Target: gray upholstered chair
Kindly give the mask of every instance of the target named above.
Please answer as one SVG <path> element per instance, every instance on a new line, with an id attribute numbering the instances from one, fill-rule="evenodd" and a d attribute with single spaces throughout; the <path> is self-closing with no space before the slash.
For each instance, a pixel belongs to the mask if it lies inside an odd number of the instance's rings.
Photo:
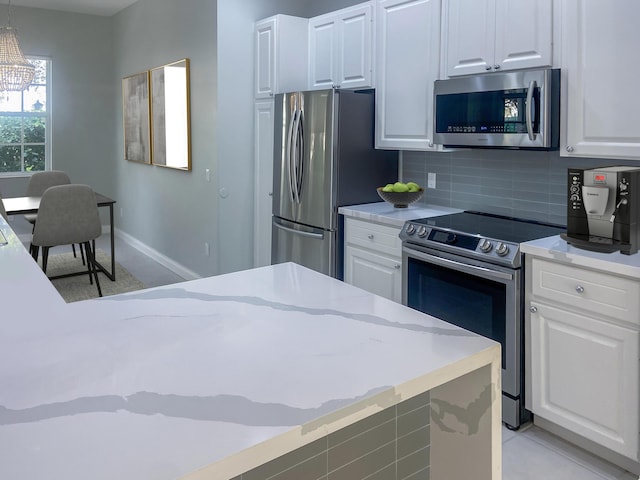
<path id="1" fill-rule="evenodd" d="M 52 170 L 33 173 L 28 184 L 27 189 L 26 196 L 33 197 L 41 197 L 48 188 L 52 186 L 71 184 L 69 176 L 65 172 L 57 170 Z M 24 217 L 28 222 L 35 226 L 37 214 L 25 214 Z M 76 254 L 75 245 L 72 243 L 72 249 L 75 258 Z M 81 247 L 81 253 L 83 264 L 85 264 L 84 255 Z"/>
<path id="2" fill-rule="evenodd" d="M 85 247 L 87 270 L 91 284 L 95 278 L 99 296 L 102 296 L 95 263 L 94 240 L 103 233 L 94 191 L 89 186 L 76 184 L 49 187 L 42 196 L 32 239 L 32 256 L 37 261 L 40 247 L 42 247 L 42 260 L 43 270 L 46 274 L 49 247 L 79 243 Z"/>

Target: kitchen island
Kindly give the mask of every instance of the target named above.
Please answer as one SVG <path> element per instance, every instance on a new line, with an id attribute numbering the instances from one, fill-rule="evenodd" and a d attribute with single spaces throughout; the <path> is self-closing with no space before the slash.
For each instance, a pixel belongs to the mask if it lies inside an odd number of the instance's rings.
<path id="1" fill-rule="evenodd" d="M 501 475 L 500 349 L 497 343 L 294 264 L 288 263 L 66 305 L 1 218 L 0 228 L 9 243 L 0 247 L 2 300 L 0 338 L 0 478 L 23 479 L 239 479 L 329 478 L 333 479 L 450 478 L 500 479 Z"/>

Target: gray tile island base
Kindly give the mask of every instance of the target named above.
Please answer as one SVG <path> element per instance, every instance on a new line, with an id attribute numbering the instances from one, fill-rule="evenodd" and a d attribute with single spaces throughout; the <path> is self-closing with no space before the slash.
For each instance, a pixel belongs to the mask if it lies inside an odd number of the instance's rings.
<path id="1" fill-rule="evenodd" d="M 496 343 L 426 315 L 299 266 L 289 263 L 65 305 L 5 222 L 0 219 L 0 229 L 9 242 L 0 248 L 0 264 L 13 274 L 0 277 L 3 296 L 0 345 L 0 479 L 25 480 L 44 478 L 72 480 L 141 479 L 167 480 L 301 478 L 314 461 L 326 466 L 315 479 L 368 478 L 501 479 L 500 348 Z"/>

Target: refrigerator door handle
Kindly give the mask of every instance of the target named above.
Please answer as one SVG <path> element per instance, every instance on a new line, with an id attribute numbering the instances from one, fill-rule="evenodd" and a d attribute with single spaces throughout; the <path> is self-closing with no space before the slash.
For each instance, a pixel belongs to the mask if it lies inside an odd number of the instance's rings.
<path id="1" fill-rule="evenodd" d="M 292 183 L 293 194 L 296 203 L 300 204 L 300 200 L 302 177 L 302 150 L 303 146 L 302 127 L 301 118 L 302 120 L 302 110 L 297 110 L 296 112 L 293 130 L 292 164 L 293 175 L 293 185 Z"/>
<path id="2" fill-rule="evenodd" d="M 297 115 L 297 109 L 294 109 L 294 111 L 290 121 L 287 135 L 285 151 L 285 159 L 286 167 L 288 174 L 289 191 L 290 197 L 292 204 L 295 203 L 293 183 L 292 160 L 292 149 L 294 129 L 295 120 Z"/>
<path id="3" fill-rule="evenodd" d="M 287 227 L 275 221 L 275 218 L 272 222 L 275 227 L 282 230 L 298 235 L 315 239 L 323 240 L 324 235 L 320 233 L 306 232 Z"/>

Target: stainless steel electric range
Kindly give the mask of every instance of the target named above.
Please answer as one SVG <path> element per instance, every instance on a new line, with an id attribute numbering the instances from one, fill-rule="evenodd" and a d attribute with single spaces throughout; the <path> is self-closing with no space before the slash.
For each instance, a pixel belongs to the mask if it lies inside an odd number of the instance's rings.
<path id="1" fill-rule="evenodd" d="M 400 234 L 403 244 L 403 304 L 502 343 L 503 422 L 511 429 L 516 429 L 531 417 L 524 407 L 524 305 L 521 243 L 566 232 L 566 227 L 517 218 L 468 211 L 461 213 L 408 221 L 404 225 Z"/>

